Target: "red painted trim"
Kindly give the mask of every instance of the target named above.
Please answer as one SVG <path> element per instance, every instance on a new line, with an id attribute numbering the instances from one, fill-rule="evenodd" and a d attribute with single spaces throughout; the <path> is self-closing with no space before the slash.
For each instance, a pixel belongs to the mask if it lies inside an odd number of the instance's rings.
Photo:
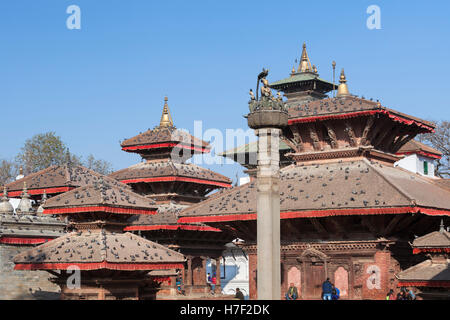
<path id="1" fill-rule="evenodd" d="M 422 156 L 431 158 L 436 159 L 440 159 L 443 157 L 432 153 L 421 151 L 416 151 L 414 152 L 410 151 L 412 152 L 407 152 L 395 153 L 398 155 L 404 155 L 417 154 Z"/>
<path id="2" fill-rule="evenodd" d="M 199 151 L 203 153 L 207 153 L 211 151 L 209 148 L 202 147 L 200 148 L 198 147 L 185 145 L 177 143 L 157 143 L 159 144 L 154 144 L 144 145 L 134 146 L 122 147 L 123 152 L 124 151 L 129 151 L 142 150 L 160 148 L 171 148 L 175 147 L 187 149 L 197 151 Z"/>
<path id="3" fill-rule="evenodd" d="M 129 263 L 113 263 L 105 261 L 97 263 L 80 263 L 76 262 L 72 263 L 48 263 L 26 264 L 16 264 L 13 270 L 65 270 L 69 267 L 77 266 L 81 270 L 95 270 L 99 269 L 122 270 L 150 270 L 173 269 L 184 269 L 184 264 L 182 263 L 163 264 L 153 263 L 135 263 L 137 264 Z"/>
<path id="4" fill-rule="evenodd" d="M 1 237 L 0 239 L 0 243 L 5 244 L 40 244 L 53 240 L 53 238 L 28 238 L 10 237 Z"/>
<path id="5" fill-rule="evenodd" d="M 154 276 L 150 276 L 153 281 L 160 282 L 167 282 L 169 286 L 171 284 L 171 280 L 170 277 L 166 276 L 168 277 Z"/>
<path id="6" fill-rule="evenodd" d="M 443 252 L 450 253 L 450 248 L 414 248 L 413 250 L 413 254 L 426 253 L 428 252 L 435 253 Z"/>
<path id="7" fill-rule="evenodd" d="M 397 285 L 399 287 L 441 287 L 450 288 L 450 281 L 435 281 L 432 280 L 428 281 L 399 281 Z"/>
<path id="8" fill-rule="evenodd" d="M 435 132 L 433 128 L 417 121 L 408 119 L 401 116 L 390 114 L 392 113 L 387 110 L 380 109 L 382 110 L 370 110 L 366 111 L 352 112 L 344 114 L 336 115 L 328 115 L 311 117 L 303 118 L 291 119 L 287 121 L 289 125 L 296 123 L 302 123 L 320 121 L 328 120 L 333 119 L 344 119 L 376 114 L 378 113 L 385 114 L 395 121 L 403 123 L 407 125 L 411 125 L 414 124 L 431 132 Z"/>
<path id="9" fill-rule="evenodd" d="M 126 214 L 156 214 L 157 210 L 138 209 L 122 208 L 118 207 L 98 206 L 93 206 L 89 207 L 80 207 L 64 208 L 44 209 L 44 214 L 57 214 L 78 213 L 103 212 L 111 213 Z"/>
<path id="10" fill-rule="evenodd" d="M 76 188 L 74 187 L 57 187 L 53 188 L 49 188 L 33 189 L 28 189 L 28 194 L 33 195 L 40 195 L 44 193 L 44 191 L 48 194 L 56 194 L 63 193 Z M 8 192 L 8 197 L 15 197 L 20 196 L 22 195 L 22 191 L 10 191 L 12 192 Z M 3 193 L 0 193 L 0 196 L 3 196 Z"/>
<path id="11" fill-rule="evenodd" d="M 133 179 L 121 180 L 120 182 L 127 184 L 131 183 L 150 182 L 166 182 L 171 181 L 190 182 L 202 184 L 213 185 L 227 188 L 231 187 L 231 184 L 201 179 L 193 178 L 181 177 L 175 176 L 171 176 L 169 177 L 161 177 L 149 178 Z"/>
<path id="12" fill-rule="evenodd" d="M 392 207 L 390 208 L 364 208 L 350 209 L 316 210 L 303 211 L 281 212 L 280 217 L 282 219 L 305 218 L 311 218 L 335 216 L 356 215 L 390 214 L 394 214 L 415 213 L 419 212 L 428 215 L 450 215 L 450 210 L 443 210 L 419 207 Z M 188 223 L 211 222 L 236 221 L 239 220 L 243 221 L 248 220 L 256 220 L 256 216 L 255 212 L 250 214 L 236 214 L 224 215 L 208 216 L 186 217 L 182 217 L 178 219 L 178 223 Z"/>
<path id="13" fill-rule="evenodd" d="M 144 225 L 140 226 L 129 226 L 125 228 L 124 227 L 124 231 L 142 231 L 163 230 L 176 230 L 181 229 L 179 230 L 200 231 L 222 232 L 222 230 L 215 228 L 207 226 L 184 225 L 153 225 L 149 226 L 147 225 Z"/>

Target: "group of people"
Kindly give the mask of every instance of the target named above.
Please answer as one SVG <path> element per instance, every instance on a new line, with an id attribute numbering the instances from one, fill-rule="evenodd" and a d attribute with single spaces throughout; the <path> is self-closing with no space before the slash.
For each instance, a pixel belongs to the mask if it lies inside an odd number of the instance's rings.
<path id="1" fill-rule="evenodd" d="M 325 300 L 338 300 L 340 295 L 340 293 L 339 289 L 332 284 L 329 280 L 329 278 L 328 278 L 323 282 L 322 287 L 322 299 Z M 294 286 L 294 283 L 290 283 L 290 285 L 285 295 L 285 299 L 288 300 L 296 300 L 298 297 L 298 291 L 296 286 Z"/>
<path id="2" fill-rule="evenodd" d="M 416 297 L 412 289 L 408 290 L 404 287 L 402 287 L 395 297 L 394 292 L 394 291 L 395 290 L 391 289 L 390 290 L 386 296 L 386 300 L 414 300 L 417 298 Z"/>
<path id="3" fill-rule="evenodd" d="M 334 286 L 335 285 L 331 283 L 329 278 L 328 278 L 323 282 L 322 287 L 322 300 L 338 300 L 340 296 L 340 292 L 338 288 Z"/>

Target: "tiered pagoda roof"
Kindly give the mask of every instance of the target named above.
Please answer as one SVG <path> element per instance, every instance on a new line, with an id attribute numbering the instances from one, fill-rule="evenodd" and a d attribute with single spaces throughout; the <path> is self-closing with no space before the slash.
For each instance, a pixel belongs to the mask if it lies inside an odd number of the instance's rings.
<path id="1" fill-rule="evenodd" d="M 129 184 L 145 182 L 165 182 L 178 181 L 203 184 L 221 187 L 230 187 L 230 179 L 222 175 L 207 169 L 198 166 L 194 164 L 182 163 L 175 162 L 170 159 L 162 160 L 154 160 L 143 162 L 115 172 L 108 176 L 124 183 Z"/>
<path id="2" fill-rule="evenodd" d="M 162 246 L 130 233 L 121 233 L 129 215 L 142 214 L 156 214 L 155 202 L 132 192 L 126 186 L 101 180 L 92 185 L 78 188 L 49 199 L 44 205 L 44 214 L 56 214 L 70 217 L 71 224 L 77 231 L 20 254 L 13 259 L 17 269 L 38 270 L 52 270 L 65 269 L 72 265 L 76 265 L 82 270 L 145 270 L 183 268 L 183 255 Z"/>
<path id="3" fill-rule="evenodd" d="M 8 195 L 11 197 L 20 197 L 25 182 L 30 196 L 34 198 L 38 198 L 45 193 L 51 195 L 60 194 L 81 186 L 89 185 L 101 178 L 106 180 L 113 185 L 129 187 L 113 179 L 104 176 L 92 170 L 79 165 L 74 165 L 69 161 L 61 165 L 55 165 L 28 175 L 4 186 L 8 188 Z"/>
<path id="4" fill-rule="evenodd" d="M 155 128 L 123 142 L 121 147 L 125 151 L 139 153 L 145 161 L 115 172 L 108 176 L 129 185 L 138 193 L 156 201 L 159 205 L 158 213 L 154 216 L 140 217 L 134 217 L 130 219 L 130 226 L 125 230 L 142 231 L 171 230 L 212 231 L 216 232 L 221 231 L 201 224 L 177 224 L 178 212 L 187 205 L 201 201 L 214 189 L 231 187 L 231 180 L 222 175 L 191 163 L 184 163 L 195 153 L 202 153 L 209 152 L 209 144 L 188 134 L 184 131 L 178 130 L 173 124 L 166 97 L 160 124 Z M 183 149 L 190 151 L 180 157 L 178 152 Z"/>
<path id="5" fill-rule="evenodd" d="M 13 259 L 17 270 L 65 270 L 69 267 L 75 265 L 82 270 L 97 270 L 101 269 L 120 270 L 140 270 L 183 269 L 184 256 L 163 246 L 137 236 L 129 232 L 121 234 L 108 233 L 104 232 L 73 232 L 20 254 Z"/>
<path id="6" fill-rule="evenodd" d="M 298 104 L 287 102 L 290 106 L 289 113 L 289 124 L 300 123 L 307 123 L 326 120 L 348 119 L 357 117 L 373 115 L 385 115 L 399 124 L 412 125 L 420 128 L 420 133 L 433 132 L 435 125 L 431 122 L 420 119 L 397 111 L 383 106 L 378 102 L 372 101 L 354 96 L 346 96 L 344 97 L 337 97 L 317 100 L 302 104 Z"/>
<path id="7" fill-rule="evenodd" d="M 437 214 L 445 214 L 450 215 L 449 191 L 442 188 L 431 180 L 408 171 L 361 158 L 357 160 L 344 160 L 326 163 L 316 163 L 292 165 L 280 170 L 280 196 L 281 218 L 335 216 L 353 214 L 369 214 L 407 212 L 421 212 L 432 215 Z M 225 221 L 236 219 L 251 220 L 256 219 L 256 181 L 228 190 L 218 192 L 205 201 L 185 209 L 181 214 L 180 221 L 188 222 Z"/>
<path id="8" fill-rule="evenodd" d="M 436 288 L 450 288 L 450 261 L 449 257 L 450 251 L 450 232 L 444 229 L 442 221 L 441 222 L 440 230 L 425 235 L 421 237 L 416 238 L 411 245 L 414 254 L 426 253 L 430 258 L 399 273 L 397 277 L 399 281 L 398 286 L 410 286 Z"/>
<path id="9" fill-rule="evenodd" d="M 174 155 L 183 152 L 182 157 L 175 157 L 181 161 L 184 161 L 196 153 L 205 153 L 210 152 L 210 144 L 191 135 L 187 132 L 176 128 L 173 123 L 167 102 L 167 97 L 165 97 L 165 103 L 163 109 L 163 113 L 161 118 L 160 125 L 156 127 L 131 138 L 124 140 L 121 144 L 122 150 L 128 152 L 137 153 L 146 159 L 165 158 L 170 157 L 175 158 Z"/>

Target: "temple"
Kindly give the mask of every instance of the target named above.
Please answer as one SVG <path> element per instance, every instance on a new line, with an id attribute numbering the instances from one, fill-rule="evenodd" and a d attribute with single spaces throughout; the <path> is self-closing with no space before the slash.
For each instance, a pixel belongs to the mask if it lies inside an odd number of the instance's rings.
<path id="1" fill-rule="evenodd" d="M 143 162 L 115 172 L 108 176 L 132 187 L 134 191 L 150 199 L 156 201 L 158 210 L 155 215 L 143 215 L 131 217 L 125 230 L 137 233 L 145 237 L 178 251 L 187 257 L 187 262 L 184 278 L 184 289 L 187 296 L 193 297 L 208 294 L 210 290 L 206 282 L 206 273 L 208 261 L 213 265 L 211 273 L 216 273 L 218 281 L 215 293 L 220 293 L 220 260 L 226 243 L 234 239 L 232 235 L 217 228 L 211 227 L 201 223 L 178 223 L 179 212 L 193 204 L 204 200 L 209 193 L 214 190 L 231 187 L 231 182 L 229 178 L 186 161 L 194 154 L 209 152 L 210 148 L 208 143 L 192 136 L 188 133 L 175 127 L 171 116 L 166 97 L 164 103 L 160 124 L 154 128 L 122 142 L 122 150 L 139 154 L 143 158 Z M 158 294 L 158 298 L 169 298 L 176 295 L 175 281 L 164 283 Z M 168 271 L 167 275 L 173 275 L 174 271 Z"/>
<path id="2" fill-rule="evenodd" d="M 424 256 L 428 258 L 396 275 L 399 287 L 411 287 L 415 289 L 416 295 L 425 300 L 450 300 L 450 294 L 449 290 L 450 286 L 450 270 L 449 266 L 450 242 L 450 233 L 448 229 L 446 230 L 442 220 L 438 231 L 435 231 L 420 237 L 415 238 L 411 245 L 414 255 Z"/>
<path id="3" fill-rule="evenodd" d="M 58 215 L 68 219 L 71 232 L 54 240 L 21 253 L 14 258 L 15 270 L 46 270 L 55 277 L 51 280 L 61 288 L 61 298 L 81 300 L 142 299 L 154 299 L 161 280 L 159 276 L 152 277 L 149 271 L 173 269 L 181 271 L 184 267 L 184 256 L 159 244 L 152 242 L 128 232 L 124 233 L 123 230 L 130 215 L 151 215 L 156 213 L 155 202 L 131 191 L 124 185 L 111 184 L 101 177 L 94 180 L 91 185 L 77 188 L 54 197 L 45 202 L 43 214 Z"/>
<path id="4" fill-rule="evenodd" d="M 288 127 L 283 130 L 283 156 L 292 162 L 281 169 L 280 179 L 282 295 L 290 283 L 296 284 L 301 299 L 321 299 L 321 283 L 328 277 L 339 288 L 343 299 L 383 299 L 390 288 L 395 288 L 397 281 L 395 274 L 409 267 L 412 259 L 408 243 L 415 234 L 427 234 L 441 218 L 448 222 L 450 211 L 450 191 L 436 180 L 403 169 L 393 164 L 404 157 L 397 152 L 418 134 L 433 132 L 434 124 L 384 106 L 380 103 L 355 96 L 350 93 L 345 73 L 341 71 L 336 97 L 329 97 L 324 94 L 332 90 L 332 85 L 318 78 L 317 69 L 311 65 L 304 44 L 299 69 L 292 72 L 289 78 L 274 82 L 270 86 L 285 93 L 287 109 L 289 113 Z M 245 240 L 244 250 L 249 254 L 250 298 L 256 298 L 256 181 L 250 183 L 214 194 L 208 199 L 181 211 L 179 222 L 190 223 L 204 223 L 217 228 L 234 230 L 239 238 Z M 229 151 L 223 154 L 233 159 L 237 155 Z M 240 148 L 239 152 L 248 153 L 248 149 Z"/>

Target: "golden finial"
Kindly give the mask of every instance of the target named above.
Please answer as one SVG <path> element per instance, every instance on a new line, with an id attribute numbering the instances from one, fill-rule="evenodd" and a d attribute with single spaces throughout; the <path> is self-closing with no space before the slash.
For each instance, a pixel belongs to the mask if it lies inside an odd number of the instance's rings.
<path id="1" fill-rule="evenodd" d="M 338 87 L 337 97 L 345 96 L 349 96 L 350 94 L 346 83 L 347 81 L 345 76 L 344 69 L 341 70 L 340 79 L 340 83 Z"/>
<path id="2" fill-rule="evenodd" d="M 303 43 L 302 52 L 300 63 L 299 67 L 298 72 L 311 72 L 312 68 L 311 65 L 306 49 L 306 43 Z"/>
<path id="3" fill-rule="evenodd" d="M 162 116 L 161 115 L 160 127 L 173 127 L 173 122 L 170 113 L 169 108 L 167 103 L 168 99 L 167 95 L 164 99 L 165 103 L 164 104 Z"/>
<path id="4" fill-rule="evenodd" d="M 315 65 L 314 64 L 312 68 L 314 73 L 317 73 L 318 71 Z"/>

